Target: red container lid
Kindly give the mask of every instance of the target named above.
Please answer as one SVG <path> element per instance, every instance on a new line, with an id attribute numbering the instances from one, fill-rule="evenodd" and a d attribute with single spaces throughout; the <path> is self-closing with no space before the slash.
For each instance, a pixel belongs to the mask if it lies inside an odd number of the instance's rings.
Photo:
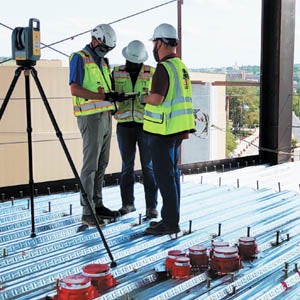
<path id="1" fill-rule="evenodd" d="M 90 264 L 83 267 L 82 270 L 85 276 L 94 275 L 98 275 L 96 274 L 103 275 L 103 273 L 107 273 L 110 269 L 110 268 L 108 264 Z"/>
<path id="2" fill-rule="evenodd" d="M 206 254 L 207 247 L 206 249 L 206 247 L 195 245 L 197 246 L 193 246 L 189 248 L 190 255 L 191 254 Z"/>
<path id="3" fill-rule="evenodd" d="M 90 278 L 87 277 L 83 275 L 69 275 L 60 280 L 60 286 L 64 287 L 65 288 L 70 289 L 75 288 L 73 289 L 80 288 L 84 288 L 90 286 L 91 282 Z"/>
<path id="4" fill-rule="evenodd" d="M 256 237 L 243 237 L 239 238 L 239 243 L 243 244 L 244 245 L 251 245 L 255 244 L 256 239 L 254 238 Z"/>
<path id="5" fill-rule="evenodd" d="M 175 266 L 188 266 L 190 263 L 190 258 L 186 257 L 177 257 L 174 263 Z"/>
<path id="6" fill-rule="evenodd" d="M 214 256 L 217 257 L 228 258 L 232 257 L 236 257 L 238 254 L 238 248 L 236 247 L 219 247 L 214 249 Z"/>
<path id="7" fill-rule="evenodd" d="M 185 251 L 181 250 L 170 250 L 169 252 L 168 250 L 168 255 L 173 256 L 185 256 Z"/>
<path id="8" fill-rule="evenodd" d="M 227 247 L 229 246 L 229 242 L 221 241 L 214 241 L 213 243 L 212 241 L 212 246 L 216 248 L 217 247 Z"/>

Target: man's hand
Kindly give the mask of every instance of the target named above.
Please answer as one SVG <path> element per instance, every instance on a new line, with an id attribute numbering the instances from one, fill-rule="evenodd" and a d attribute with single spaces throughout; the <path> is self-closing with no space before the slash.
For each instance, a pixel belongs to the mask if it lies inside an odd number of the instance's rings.
<path id="1" fill-rule="evenodd" d="M 142 94 L 140 97 L 140 102 L 143 106 L 144 105 L 146 104 L 145 99 L 146 96 L 148 96 L 148 94 Z"/>
<path id="2" fill-rule="evenodd" d="M 105 100 L 107 101 L 114 102 L 118 102 L 116 101 L 120 102 L 122 101 L 124 97 L 124 93 L 112 92 L 109 92 L 105 93 Z"/>

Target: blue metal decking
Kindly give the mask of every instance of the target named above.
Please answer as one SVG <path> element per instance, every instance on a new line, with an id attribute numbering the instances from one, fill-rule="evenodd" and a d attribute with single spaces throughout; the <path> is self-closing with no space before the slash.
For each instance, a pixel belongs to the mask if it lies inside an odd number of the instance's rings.
<path id="1" fill-rule="evenodd" d="M 119 285 L 104 292 L 97 299 L 256 299 L 300 299 L 300 274 L 298 270 L 300 259 L 300 201 L 298 176 L 300 167 L 298 163 L 288 163 L 271 167 L 265 166 L 255 166 L 222 173 L 213 172 L 182 177 L 181 232 L 177 237 L 168 235 L 160 236 L 144 236 L 143 232 L 148 225 L 147 221 L 139 225 L 139 217 L 145 213 L 143 185 L 137 182 L 135 186 L 135 191 L 137 211 L 122 217 L 117 222 L 102 227 L 103 232 L 117 265 L 111 270 Z M 83 266 L 92 263 L 110 263 L 110 259 L 104 247 L 98 232 L 94 227 L 83 232 L 77 233 L 81 217 L 81 208 L 79 204 L 79 193 L 64 193 L 35 197 L 35 219 L 36 237 L 31 238 L 31 215 L 27 199 L 20 199 L 0 204 L 0 241 L 2 256 L 0 260 L 0 299 L 42 299 L 55 294 L 55 281 L 68 275 L 81 273 Z M 168 278 L 161 280 L 155 270 L 156 266 L 163 266 L 168 251 L 175 249 L 188 251 L 189 247 L 196 245 L 211 246 L 212 239 L 228 241 L 232 245 L 237 244 L 240 237 L 246 236 L 248 232 L 256 238 L 259 252 L 256 259 L 252 261 L 242 261 L 242 268 L 234 273 L 210 279 L 207 272 L 196 271 L 188 279 L 176 279 Z M 104 204 L 111 208 L 118 209 L 121 203 L 119 191 L 119 186 L 104 187 Z"/>

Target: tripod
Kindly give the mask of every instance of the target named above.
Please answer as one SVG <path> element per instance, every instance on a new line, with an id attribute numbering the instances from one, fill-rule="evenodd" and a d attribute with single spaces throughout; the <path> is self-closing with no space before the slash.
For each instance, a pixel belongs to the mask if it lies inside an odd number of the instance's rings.
<path id="1" fill-rule="evenodd" d="M 51 121 L 56 133 L 56 135 L 59 139 L 68 161 L 75 177 L 78 182 L 82 195 L 89 209 L 91 214 L 95 221 L 97 229 L 104 245 L 111 260 L 111 267 L 118 266 L 114 260 L 111 252 L 99 224 L 99 222 L 93 210 L 90 202 L 81 181 L 71 156 L 66 145 L 61 132 L 55 118 L 38 77 L 36 69 L 32 66 L 36 63 L 33 61 L 27 61 L 25 63 L 16 69 L 15 74 L 8 91 L 5 97 L 2 105 L 0 111 L 0 120 L 1 120 L 11 95 L 20 76 L 23 70 L 25 77 L 26 111 L 27 123 L 28 154 L 29 168 L 29 185 L 30 193 L 31 215 L 31 229 L 32 227 L 31 237 L 36 237 L 35 229 L 34 212 L 34 182 L 33 178 L 32 139 L 31 114 L 30 91 L 30 81 L 29 79 L 31 73 L 36 84 Z"/>

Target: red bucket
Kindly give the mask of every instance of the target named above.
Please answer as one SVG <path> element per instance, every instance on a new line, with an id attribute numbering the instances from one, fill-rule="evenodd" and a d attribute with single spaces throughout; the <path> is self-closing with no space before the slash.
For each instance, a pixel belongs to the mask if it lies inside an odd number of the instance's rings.
<path id="1" fill-rule="evenodd" d="M 172 268 L 171 275 L 172 273 L 172 278 L 189 278 L 191 274 L 191 269 L 190 258 L 186 257 L 177 257 Z"/>
<path id="2" fill-rule="evenodd" d="M 211 269 L 220 273 L 228 273 L 236 271 L 240 269 L 241 267 L 240 258 L 238 254 L 238 248 L 236 247 L 218 247 L 220 248 L 215 248 L 213 251 L 211 262 Z"/>
<path id="3" fill-rule="evenodd" d="M 189 248 L 189 254 L 190 262 L 192 266 L 204 267 L 208 267 L 209 263 L 209 257 L 207 253 L 207 248 L 202 246 L 196 246 L 198 245 Z"/>
<path id="4" fill-rule="evenodd" d="M 60 300 L 68 300 L 72 299 L 81 300 L 91 300 L 97 298 L 99 295 L 95 287 L 91 284 L 91 279 L 83 275 L 69 275 L 71 276 L 67 276 L 59 281 L 56 288 L 57 290 L 57 299 Z"/>
<path id="5" fill-rule="evenodd" d="M 166 270 L 167 272 L 171 272 L 172 270 L 172 268 L 177 257 L 184 257 L 186 255 L 185 251 L 181 250 L 170 250 L 169 252 L 168 250 L 168 255 L 165 262 Z"/>
<path id="6" fill-rule="evenodd" d="M 255 258 L 255 257 L 258 252 L 257 244 L 256 243 L 256 239 L 253 237 L 241 237 L 239 240 L 238 248 L 239 250 L 239 254 L 242 259 L 250 259 Z"/>
<path id="7" fill-rule="evenodd" d="M 92 284 L 97 288 L 98 292 L 102 292 L 118 284 L 117 283 L 117 282 L 111 273 L 109 265 L 105 264 L 91 264 L 84 266 L 82 269 L 82 274 L 85 276 L 90 278 Z"/>

